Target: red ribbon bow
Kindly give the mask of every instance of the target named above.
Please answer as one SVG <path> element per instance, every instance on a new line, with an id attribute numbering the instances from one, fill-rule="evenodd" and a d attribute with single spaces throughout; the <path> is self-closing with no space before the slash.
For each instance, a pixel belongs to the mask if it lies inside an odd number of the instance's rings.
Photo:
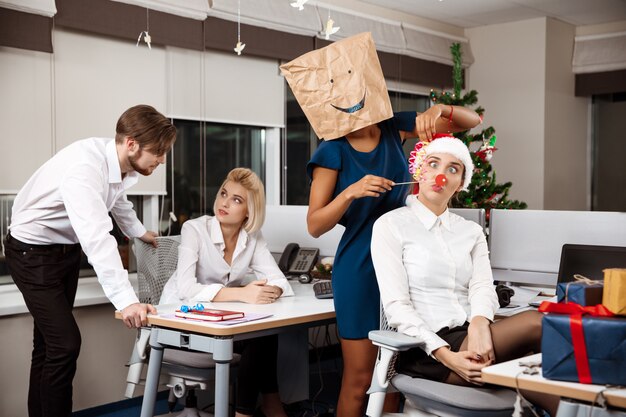
<path id="1" fill-rule="evenodd" d="M 541 303 L 538 311 L 543 313 L 570 314 L 570 327 L 577 371 L 580 383 L 592 384 L 592 382 L 585 342 L 582 320 L 582 315 L 589 315 L 597 317 L 611 317 L 615 315 L 601 304 L 594 306 L 582 306 L 573 302 L 561 303 L 554 303 L 547 301 Z"/>

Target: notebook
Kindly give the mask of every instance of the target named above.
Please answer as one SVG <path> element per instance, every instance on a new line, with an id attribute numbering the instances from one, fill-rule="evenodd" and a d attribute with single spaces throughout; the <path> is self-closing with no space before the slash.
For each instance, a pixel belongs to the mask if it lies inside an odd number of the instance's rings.
<path id="1" fill-rule="evenodd" d="M 241 312 L 216 309 L 208 309 L 198 310 L 192 309 L 187 312 L 184 312 L 180 310 L 175 310 L 175 316 L 182 318 L 206 321 L 222 321 L 243 318 L 245 313 Z"/>

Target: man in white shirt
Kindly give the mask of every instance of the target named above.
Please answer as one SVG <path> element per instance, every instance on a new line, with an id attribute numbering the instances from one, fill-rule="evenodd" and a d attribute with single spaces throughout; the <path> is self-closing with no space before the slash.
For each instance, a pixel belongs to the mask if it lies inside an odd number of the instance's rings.
<path id="1" fill-rule="evenodd" d="M 70 416 L 72 411 L 72 384 L 81 342 L 80 332 L 72 314 L 80 266 L 81 247 L 95 271 L 106 295 L 121 313 L 125 324 L 130 328 L 145 325 L 147 313 L 156 313 L 154 306 L 140 303 L 128 279 L 128 273 L 123 267 L 115 238 L 109 232 L 113 229 L 110 212 L 125 235 L 130 238 L 139 237 L 145 242 L 155 244 L 156 233 L 147 231 L 138 219 L 125 194 L 126 190 L 138 181 L 138 174 L 150 175 L 158 165 L 165 162 L 165 155 L 176 139 L 176 130 L 169 120 L 149 105 L 137 105 L 126 110 L 117 122 L 115 139 L 91 138 L 78 141 L 61 150 L 37 170 L 17 195 L 13 206 L 11 223 L 6 240 L 6 260 L 15 283 L 22 293 L 34 320 L 34 336 L 28 402 L 29 416 Z"/>

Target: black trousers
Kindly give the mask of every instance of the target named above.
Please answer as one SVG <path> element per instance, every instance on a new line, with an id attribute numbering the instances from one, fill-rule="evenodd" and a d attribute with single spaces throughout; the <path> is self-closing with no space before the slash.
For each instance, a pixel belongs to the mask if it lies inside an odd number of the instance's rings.
<path id="1" fill-rule="evenodd" d="M 250 415 L 254 414 L 256 407 L 259 394 L 278 393 L 277 370 L 277 361 L 278 339 L 278 335 L 272 335 L 263 337 L 245 340 L 236 342 L 234 348 L 235 352 L 240 353 L 241 357 L 238 369 L 236 395 L 236 411 L 242 414 Z"/>
<path id="2" fill-rule="evenodd" d="M 81 254 L 80 245 L 32 245 L 21 242 L 8 234 L 5 249 L 6 261 L 14 281 L 24 298 L 27 307 L 34 319 L 34 329 L 28 400 L 29 417 L 63 417 L 70 416 L 72 411 L 72 383 L 76 370 L 76 364 L 80 349 L 81 341 L 80 331 L 74 319 L 72 312 L 77 286 Z"/>

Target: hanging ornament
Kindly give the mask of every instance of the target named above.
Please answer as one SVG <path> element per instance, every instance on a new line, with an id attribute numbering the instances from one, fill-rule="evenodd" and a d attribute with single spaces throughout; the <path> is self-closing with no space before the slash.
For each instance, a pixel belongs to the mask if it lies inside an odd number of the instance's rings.
<path id="1" fill-rule="evenodd" d="M 325 27 L 324 31 L 321 33 L 324 35 L 326 40 L 329 40 L 330 36 L 334 34 L 338 31 L 339 31 L 340 27 L 334 27 L 334 23 L 336 23 L 331 19 L 330 12 L 330 8 L 328 11 L 328 18 Z"/>
<path id="2" fill-rule="evenodd" d="M 240 0 L 238 0 L 237 17 L 237 43 L 234 49 L 238 56 L 242 54 L 241 53 L 244 49 L 246 45 L 246 44 L 241 42 L 240 31 L 241 18 L 240 17 Z"/>
<path id="3" fill-rule="evenodd" d="M 291 6 L 295 8 L 298 8 L 299 11 L 302 11 L 304 8 L 304 4 L 309 0 L 297 0 L 295 1 L 290 3 Z"/>
<path id="4" fill-rule="evenodd" d="M 497 140 L 496 135 L 493 135 L 488 141 L 483 138 L 483 144 L 480 149 L 476 153 L 476 155 L 481 158 L 485 162 L 490 161 L 494 153 L 497 149 L 495 146 L 496 140 Z"/>
<path id="5" fill-rule="evenodd" d="M 149 9 L 146 9 L 146 18 L 147 22 L 146 25 L 146 29 L 145 31 L 141 31 L 138 37 L 136 44 L 137 48 L 142 38 L 142 35 L 144 41 L 147 45 L 150 50 L 151 50 L 151 37 L 149 34 Z"/>

